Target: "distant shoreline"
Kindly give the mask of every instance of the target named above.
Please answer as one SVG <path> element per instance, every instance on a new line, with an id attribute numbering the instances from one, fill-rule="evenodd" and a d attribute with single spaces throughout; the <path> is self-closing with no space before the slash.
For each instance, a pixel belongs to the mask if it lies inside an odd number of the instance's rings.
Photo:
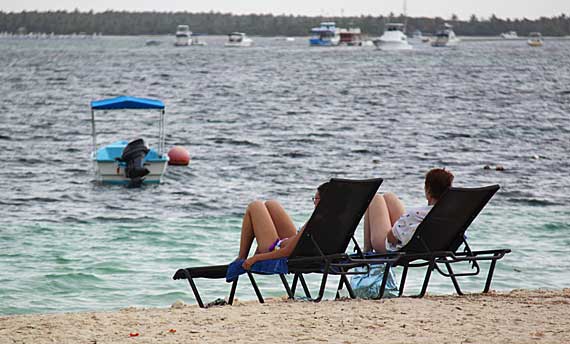
<path id="1" fill-rule="evenodd" d="M 340 28 L 357 27 L 367 34 L 379 34 L 384 31 L 385 24 L 391 22 L 406 23 L 408 34 L 417 30 L 427 33 L 435 33 L 446 23 L 452 25 L 456 34 L 462 36 L 496 36 L 506 32 L 515 31 L 520 36 L 527 36 L 531 32 L 540 32 L 545 36 L 570 36 L 570 16 L 562 15 L 550 17 L 542 17 L 534 20 L 522 19 L 499 18 L 494 15 L 488 18 L 483 18 L 473 15 L 464 21 L 453 15 L 449 18 L 406 17 L 402 15 L 375 16 L 369 15 L 346 17 L 301 16 L 261 14 L 236 15 L 229 13 L 212 12 L 206 13 L 176 12 L 138 12 L 116 11 L 95 12 L 65 11 L 29 11 L 17 13 L 0 11 L 0 32 L 20 33 L 41 32 L 60 34 L 69 34 L 83 32 L 87 34 L 100 33 L 108 35 L 174 34 L 177 25 L 184 24 L 189 25 L 191 31 L 218 35 L 236 31 L 245 32 L 249 35 L 274 36 L 299 36 L 308 35 L 311 29 L 324 21 L 333 21 Z"/>
<path id="2" fill-rule="evenodd" d="M 0 343 L 18 342 L 35 343 L 111 343 L 135 340 L 149 343 L 196 342 L 221 343 L 278 342 L 282 343 L 317 342 L 381 342 L 464 343 L 567 343 L 570 333 L 570 288 L 559 290 L 525 290 L 519 289 L 504 293 L 434 296 L 429 296 L 421 299 L 401 298 L 382 300 L 356 300 L 324 301 L 319 303 L 274 299 L 263 305 L 252 301 L 240 302 L 233 306 L 214 307 L 209 309 L 201 309 L 194 305 L 188 305 L 175 309 L 152 309 L 129 308 L 114 312 L 97 312 L 21 315 L 0 317 Z"/>

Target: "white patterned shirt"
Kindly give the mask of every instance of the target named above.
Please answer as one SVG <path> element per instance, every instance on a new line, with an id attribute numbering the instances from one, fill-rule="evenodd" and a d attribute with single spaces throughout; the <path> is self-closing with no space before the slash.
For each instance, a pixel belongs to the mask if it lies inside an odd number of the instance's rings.
<path id="1" fill-rule="evenodd" d="M 398 241 L 396 244 L 390 243 L 387 237 L 385 245 L 387 251 L 396 251 L 400 249 L 410 241 L 419 225 L 432 208 L 434 206 L 426 206 L 412 209 L 400 217 L 395 223 L 392 229 L 392 232 Z"/>

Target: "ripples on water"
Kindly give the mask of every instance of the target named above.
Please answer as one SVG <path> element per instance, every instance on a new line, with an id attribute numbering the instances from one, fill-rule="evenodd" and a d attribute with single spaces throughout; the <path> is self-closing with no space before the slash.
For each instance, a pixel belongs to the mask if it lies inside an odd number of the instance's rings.
<path id="1" fill-rule="evenodd" d="M 177 268 L 201 264 L 227 264 L 237 253 L 241 213 L 248 202 L 256 198 L 278 198 L 300 224 L 310 215 L 313 188 L 331 177 L 363 178 L 384 177 L 381 190 L 398 192 L 408 205 L 422 204 L 423 173 L 432 167 L 444 166 L 455 172 L 457 185 L 476 186 L 497 183 L 503 187 L 472 227 L 469 234 L 476 248 L 510 247 L 514 251 L 499 264 L 493 286 L 497 289 L 550 287 L 560 288 L 569 286 L 569 185 L 570 41 L 547 41 L 543 49 L 530 49 L 522 42 L 466 42 L 452 50 L 424 47 L 405 53 L 385 53 L 366 48 L 310 49 L 302 38 L 292 43 L 257 37 L 258 46 L 250 49 L 223 49 L 223 37 L 210 37 L 209 47 L 174 48 L 167 37 L 159 47 L 145 47 L 143 37 L 108 37 L 92 40 L 0 41 L 1 147 L 0 198 L 0 314 L 107 309 L 131 306 L 166 306 L 178 299 L 194 302 L 186 284 L 170 279 Z M 170 167 L 162 185 L 135 190 L 94 185 L 90 160 L 90 126 L 89 101 L 124 94 L 163 99 L 167 105 L 167 146 L 187 146 L 193 158 L 189 167 Z M 137 112 L 99 115 L 100 139 L 131 138 L 141 134 L 149 140 L 158 129 L 152 117 Z M 221 281 L 207 284 L 206 300 L 225 295 L 228 285 Z M 274 296 L 282 295 L 278 279 L 262 277 L 262 287 Z M 430 290 L 436 293 L 452 293 L 449 282 L 435 278 Z M 245 282 L 238 290 L 239 298 L 254 298 Z M 504 165 L 504 173 L 482 167 Z M 468 280 L 471 290 L 484 282 Z M 419 285 L 419 274 L 412 280 Z"/>

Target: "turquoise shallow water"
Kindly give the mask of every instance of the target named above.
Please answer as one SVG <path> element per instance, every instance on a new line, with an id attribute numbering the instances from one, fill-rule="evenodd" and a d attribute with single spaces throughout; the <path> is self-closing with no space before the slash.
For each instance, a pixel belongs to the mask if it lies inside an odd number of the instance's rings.
<path id="1" fill-rule="evenodd" d="M 474 249 L 509 247 L 514 251 L 498 264 L 492 287 L 501 291 L 517 288 L 562 288 L 570 286 L 570 208 L 569 153 L 570 73 L 568 41 L 551 41 L 542 49 L 530 49 L 521 42 L 467 42 L 452 51 L 421 47 L 407 54 L 382 53 L 373 49 L 311 49 L 301 40 L 291 44 L 269 38 L 257 38 L 258 47 L 244 50 L 223 49 L 221 37 L 210 37 L 210 45 L 203 49 L 175 49 L 167 36 L 160 47 L 144 47 L 144 37 L 105 37 L 92 40 L 28 41 L 0 40 L 0 95 L 1 126 L 0 217 L 0 314 L 11 314 L 116 309 L 131 306 L 166 307 L 178 299 L 193 303 L 193 297 L 186 283 L 170 279 L 178 267 L 227 263 L 237 254 L 241 215 L 248 202 L 257 198 L 278 198 L 299 225 L 310 215 L 314 188 L 331 177 L 363 178 L 384 177 L 381 190 L 397 192 L 409 206 L 422 205 L 422 174 L 433 166 L 445 166 L 456 173 L 456 185 L 477 186 L 498 183 L 502 188 L 468 231 Z M 189 167 L 170 167 L 162 185 L 135 190 L 95 185 L 88 156 L 90 148 L 89 100 L 121 94 L 156 97 L 166 101 L 168 125 L 167 146 L 185 145 L 193 157 Z M 106 117 L 100 126 L 103 141 L 140 135 L 151 138 L 157 128 L 149 118 L 138 113 L 119 122 Z M 198 281 L 208 300 L 227 295 L 228 285 L 222 281 Z M 260 286 L 269 297 L 284 295 L 277 277 L 262 277 Z M 433 278 L 430 293 L 453 293 L 452 285 L 441 278 Z M 484 284 L 482 279 L 464 279 L 466 289 L 475 291 Z M 255 298 L 246 282 L 237 289 L 240 299 Z M 423 273 L 413 272 L 409 288 L 418 287 Z M 482 166 L 502 164 L 506 171 L 484 170 Z"/>

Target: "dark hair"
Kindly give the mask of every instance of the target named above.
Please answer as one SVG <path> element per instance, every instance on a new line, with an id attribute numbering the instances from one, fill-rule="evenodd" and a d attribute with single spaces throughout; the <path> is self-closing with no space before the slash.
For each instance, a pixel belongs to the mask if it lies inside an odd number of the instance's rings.
<path id="1" fill-rule="evenodd" d="M 425 187 L 430 196 L 438 201 L 445 191 L 451 187 L 453 182 L 454 176 L 450 171 L 445 170 L 445 168 L 436 168 L 431 170 L 426 174 L 425 183 Z"/>

